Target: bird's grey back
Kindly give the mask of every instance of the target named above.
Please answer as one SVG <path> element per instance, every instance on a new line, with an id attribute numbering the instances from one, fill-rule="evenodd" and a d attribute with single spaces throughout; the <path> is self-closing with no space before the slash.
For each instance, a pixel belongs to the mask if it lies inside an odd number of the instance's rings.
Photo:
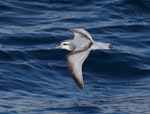
<path id="1" fill-rule="evenodd" d="M 72 46 L 74 46 L 75 50 L 74 51 L 82 50 L 86 47 L 90 45 L 88 44 L 92 45 L 90 44 L 93 43 L 93 40 L 91 36 L 87 31 L 82 28 L 73 28 L 72 27 L 71 32 L 73 32 L 74 36 L 74 38 L 71 42 Z"/>

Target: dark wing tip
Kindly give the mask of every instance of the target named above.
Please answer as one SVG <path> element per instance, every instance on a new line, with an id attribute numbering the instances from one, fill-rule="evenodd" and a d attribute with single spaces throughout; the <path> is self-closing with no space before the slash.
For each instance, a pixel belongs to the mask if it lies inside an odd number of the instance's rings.
<path id="1" fill-rule="evenodd" d="M 83 89 L 83 82 L 82 81 L 80 82 L 76 77 L 76 75 L 75 75 L 73 70 L 72 67 L 71 63 L 69 61 L 69 56 L 73 53 L 69 53 L 68 55 L 67 53 L 67 63 L 68 69 L 73 79 L 80 89 Z"/>
<path id="2" fill-rule="evenodd" d="M 70 67 L 72 67 L 68 65 L 68 69 L 73 79 L 76 83 L 80 89 L 83 89 L 83 82 L 80 82 L 76 77 L 76 76 Z"/>
<path id="3" fill-rule="evenodd" d="M 76 77 L 74 74 L 71 74 L 74 80 L 81 90 L 82 88 L 83 90 L 83 82 L 80 82 Z"/>

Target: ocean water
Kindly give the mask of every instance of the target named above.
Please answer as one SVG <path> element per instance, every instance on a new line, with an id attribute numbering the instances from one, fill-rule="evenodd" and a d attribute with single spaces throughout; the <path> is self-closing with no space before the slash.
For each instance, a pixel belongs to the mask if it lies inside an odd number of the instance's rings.
<path id="1" fill-rule="evenodd" d="M 150 0 L 87 0 L 78 1 L 72 0 L 1 0 L 0 3 L 0 114 L 150 114 Z M 73 35 L 67 30 L 73 27 L 85 27 L 91 34 L 95 41 L 109 42 L 113 44 L 114 48 L 110 50 L 95 51 L 91 52 L 83 66 L 84 84 L 84 90 L 79 89 L 73 80 L 68 71 L 66 63 L 66 55 L 69 51 L 54 49 L 63 40 L 68 39 L 72 39 Z"/>

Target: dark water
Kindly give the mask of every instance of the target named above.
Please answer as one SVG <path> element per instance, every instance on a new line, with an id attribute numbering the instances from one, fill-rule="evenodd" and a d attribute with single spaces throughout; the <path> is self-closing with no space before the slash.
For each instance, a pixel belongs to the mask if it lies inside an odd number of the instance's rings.
<path id="1" fill-rule="evenodd" d="M 150 0 L 87 0 L 80 1 L 70 0 L 1 0 L 0 3 L 0 114 L 81 114 L 150 114 Z M 66 65 L 66 60 L 65 56 L 68 52 L 64 50 L 56 50 L 54 47 L 59 44 L 59 42 L 65 39 L 73 38 L 73 35 L 67 30 L 72 27 L 85 27 L 91 34 L 94 40 L 113 43 L 115 47 L 113 50 L 93 51 L 85 62 L 83 68 L 84 72 L 84 89 L 80 90 L 74 82 L 68 72 Z"/>

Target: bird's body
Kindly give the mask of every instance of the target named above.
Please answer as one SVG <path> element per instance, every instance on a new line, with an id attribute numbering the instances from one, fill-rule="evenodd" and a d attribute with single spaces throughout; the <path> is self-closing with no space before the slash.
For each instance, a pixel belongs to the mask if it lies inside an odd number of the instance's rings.
<path id="1" fill-rule="evenodd" d="M 110 43 L 95 42 L 92 38 L 90 34 L 83 28 L 73 28 L 69 30 L 74 34 L 74 39 L 72 40 L 68 40 L 62 41 L 59 47 L 60 48 L 65 49 L 71 51 L 68 55 L 67 53 L 67 62 L 68 68 L 74 80 L 81 89 L 83 88 L 83 83 L 82 68 L 82 64 L 83 64 L 85 60 L 88 56 L 91 50 L 94 50 L 109 49 L 113 47 Z"/>

